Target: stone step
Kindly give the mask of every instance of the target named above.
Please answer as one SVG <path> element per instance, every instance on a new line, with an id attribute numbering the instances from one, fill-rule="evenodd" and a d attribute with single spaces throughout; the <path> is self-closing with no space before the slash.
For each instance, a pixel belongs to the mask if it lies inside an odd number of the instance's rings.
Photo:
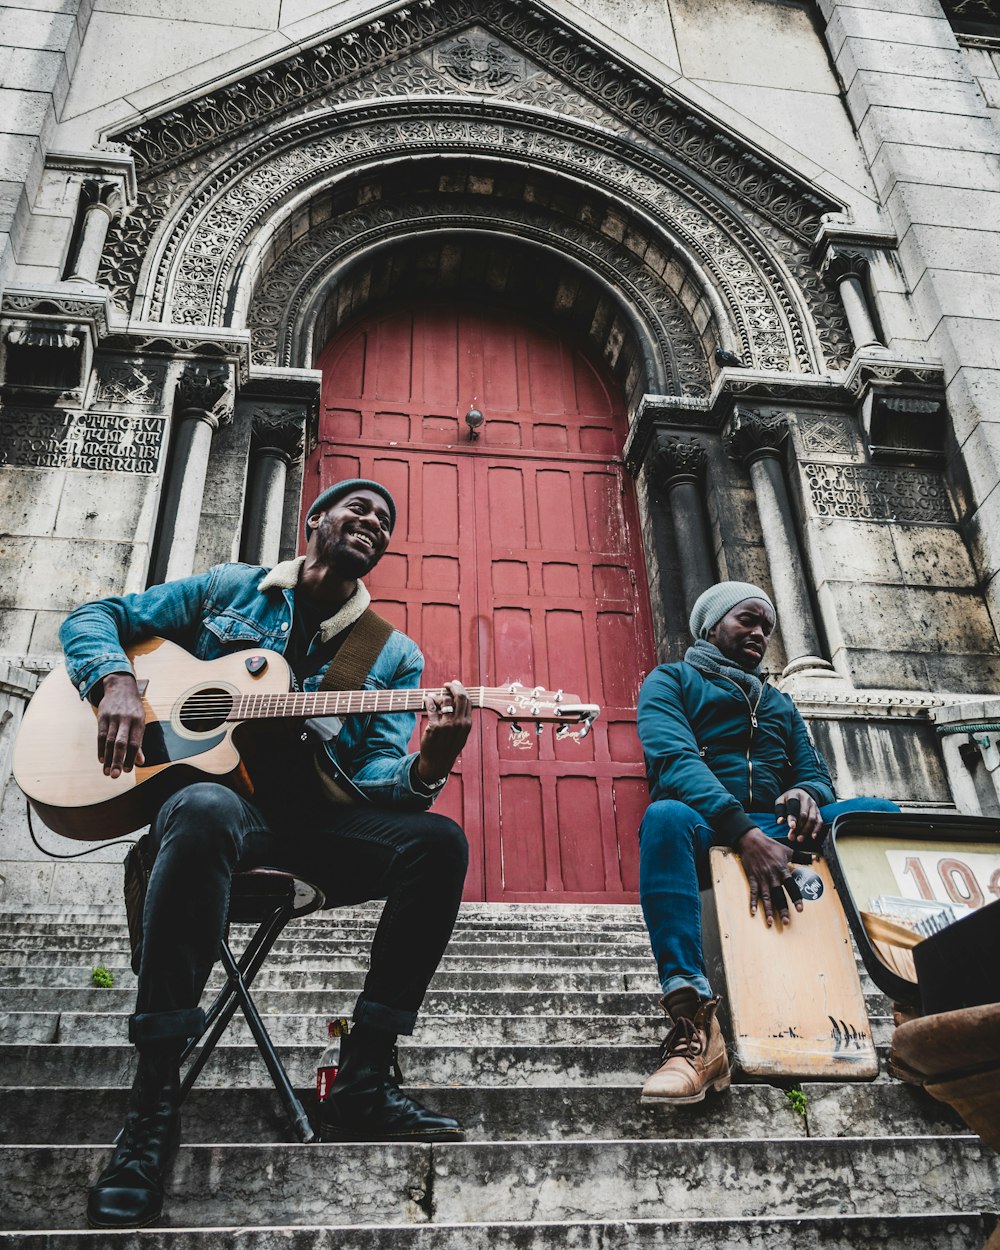
<path id="1" fill-rule="evenodd" d="M 649 1015 L 480 1017 L 437 1015 L 421 1011 L 414 1039 L 425 1045 L 552 1045 L 637 1043 L 656 1044 L 664 1035 L 663 1017 Z M 79 1013 L 67 1012 L 13 1012 L 0 1015 L 0 1043 L 46 1043 L 96 1045 L 120 1043 L 127 1035 L 127 1014 Z M 276 1045 L 308 1045 L 321 1050 L 327 1045 L 327 1016 L 314 1014 L 285 1014 L 266 1018 L 265 1023 Z M 225 1034 L 231 1043 L 248 1044 L 253 1040 L 246 1021 L 239 1012 Z"/>
<path id="2" fill-rule="evenodd" d="M 642 1084 L 655 1067 L 659 1048 L 654 1044 L 515 1045 L 489 1046 L 424 1045 L 400 1044 L 400 1061 L 407 1078 L 423 1085 L 485 1085 L 518 1088 L 546 1085 L 596 1085 L 604 1082 Z M 82 1085 L 90 1087 L 131 1083 L 133 1052 L 130 1046 L 13 1043 L 0 1045 L 0 1086 Z M 207 1086 L 265 1087 L 270 1083 L 255 1046 L 234 1045 L 227 1041 L 220 1043 L 198 1082 Z M 321 1046 L 280 1045 L 276 1048 L 293 1082 L 312 1083 Z M 886 1053 L 879 1048 L 880 1081 L 886 1081 Z"/>
<path id="3" fill-rule="evenodd" d="M 662 1027 L 666 1018 L 658 1007 L 658 995 L 639 992 L 605 992 L 601 993 L 522 990 L 447 991 L 431 989 L 425 997 L 421 1014 L 531 1017 L 549 1015 L 657 1015 Z M 0 1015 L 27 1009 L 42 1012 L 108 1012 L 126 1015 L 134 1009 L 135 988 L 43 988 L 23 986 L 0 988 Z M 323 989 L 288 990 L 259 988 L 260 982 L 254 984 L 254 998 L 263 1015 L 298 1013 L 322 1015 L 325 1019 L 351 1014 L 355 995 L 349 992 Z"/>
<path id="4" fill-rule="evenodd" d="M 509 972 L 504 970 L 501 962 L 496 970 L 443 970 L 435 975 L 431 986 L 438 991 L 523 991 L 578 992 L 644 992 L 652 996 L 660 993 L 653 967 L 646 972 L 569 972 L 556 967 L 546 972 L 534 971 Z M 255 989 L 311 990 L 348 990 L 358 994 L 364 982 L 361 971 L 328 972 L 322 966 L 297 968 L 267 963 L 254 982 Z M 33 962 L 15 966 L 0 966 L 0 987 L 86 988 L 92 985 L 90 966 L 45 965 Z M 130 968 L 122 963 L 105 965 L 112 975 L 114 986 L 135 988 L 135 977 Z M 222 983 L 222 975 L 217 966 L 208 985 L 215 988 Z"/>
<path id="5" fill-rule="evenodd" d="M 411 1091 L 461 1119 L 470 1141 L 738 1138 L 754 1140 L 800 1136 L 831 1137 L 968 1134 L 958 1115 L 919 1088 L 898 1084 L 843 1085 L 802 1084 L 806 1115 L 796 1113 L 784 1090 L 765 1085 L 733 1085 L 727 1092 L 695 1106 L 666 1108 L 639 1104 L 639 1086 L 607 1083 L 597 1086 L 534 1086 L 530 1093 L 502 1087 L 454 1087 L 433 1092 Z M 0 1088 L 0 1144 L 108 1144 L 118 1134 L 127 1108 L 128 1089 L 121 1086 L 110 1088 Z M 190 1144 L 229 1142 L 278 1142 L 291 1140 L 277 1096 L 271 1089 L 210 1088 L 199 1084 L 190 1092 L 183 1109 L 183 1139 Z M 307 1111 L 314 1110 L 314 1085 L 303 1085 L 299 1092 Z"/>
<path id="6" fill-rule="evenodd" d="M 422 1010 L 413 1039 L 423 1045 L 546 1045 L 659 1043 L 665 1033 L 664 1017 L 657 1015 L 583 1015 L 501 1016 L 437 1015 Z M 66 1012 L 9 1012 L 0 1014 L 0 1043 L 27 1043 L 100 1045 L 117 1043 L 127 1036 L 127 1013 L 105 1012 L 80 1013 Z M 317 1014 L 285 1013 L 264 1019 L 275 1044 L 326 1046 L 328 1016 Z M 870 1016 L 871 1033 L 876 1046 L 887 1047 L 891 1039 L 893 1027 L 891 1019 Z M 239 1012 L 226 1033 L 230 1043 L 250 1044 L 252 1033 Z M 350 1014 L 346 1004 L 342 1014 Z"/>
<path id="7" fill-rule="evenodd" d="M 467 972 L 555 975 L 592 974 L 596 976 L 618 973 L 645 974 L 655 980 L 655 967 L 650 956 L 583 957 L 534 955 L 518 956 L 503 950 L 493 954 L 458 955 L 447 952 L 440 961 L 440 973 Z M 92 951 L 67 952 L 46 948 L 35 951 L 28 950 L 0 949 L 0 965 L 11 968 L 33 964 L 79 966 L 126 964 L 131 958 L 127 948 L 95 946 Z M 315 951 L 308 946 L 297 948 L 273 949 L 268 956 L 267 966 L 279 969 L 305 970 L 315 968 L 334 971 L 366 971 L 369 961 L 369 948 L 359 949 L 355 955 L 343 954 L 334 949 L 329 952 Z"/>
<path id="8" fill-rule="evenodd" d="M 521 934 L 515 939 L 480 941 L 451 940 L 447 948 L 447 959 L 496 959 L 507 955 L 513 960 L 596 960 L 622 959 L 652 961 L 648 941 L 632 940 L 612 944 L 589 941 L 533 941 Z M 126 963 L 131 955 L 128 934 L 110 934 L 32 934 L 2 935 L 0 939 L 0 963 L 9 963 L 9 955 L 54 955 L 54 963 L 64 963 L 58 955 L 89 956 L 99 950 L 126 956 L 118 963 Z M 318 958 L 341 956 L 368 957 L 372 936 L 309 934 L 290 928 L 272 945 L 272 955 L 292 953 L 314 955 Z M 231 935 L 231 947 L 238 953 L 250 935 L 245 932 Z"/>
<path id="9" fill-rule="evenodd" d="M 642 1083 L 655 1066 L 658 1047 L 650 1042 L 645 1045 L 424 1046 L 400 1044 L 400 1062 L 407 1080 L 424 1085 L 482 1085 L 520 1087 L 555 1084 Z M 0 1045 L 0 1086 L 98 1086 L 131 1084 L 135 1051 L 129 1045 L 15 1044 Z M 265 1087 L 270 1082 L 255 1046 L 235 1045 L 221 1042 L 198 1081 L 206 1086 Z M 277 1049 L 293 1083 L 312 1084 L 321 1047 L 278 1045 Z"/>
<path id="10" fill-rule="evenodd" d="M 91 1232 L 0 1232 L 1 1250 L 200 1250 L 371 1250 L 516 1250 L 567 1250 L 623 1250 L 734 1250 L 749 1246 L 780 1250 L 802 1250 L 802 1246 L 821 1245 L 824 1250 L 856 1250 L 860 1247 L 883 1245 L 899 1250 L 981 1250 L 991 1222 L 974 1212 L 915 1216 L 808 1216 L 804 1217 L 682 1220 L 574 1221 L 525 1224 L 511 1223 L 319 1226 L 315 1227 L 164 1228 L 125 1233 Z"/>
<path id="11" fill-rule="evenodd" d="M 469 1222 L 658 1219 L 669 1211 L 674 1218 L 727 1219 L 792 1216 L 886 1215 L 997 1210 L 1000 1160 L 972 1137 L 780 1138 L 763 1141 L 702 1140 L 411 1145 L 189 1145 L 180 1147 L 168 1181 L 170 1222 L 174 1226 L 231 1226 L 235 1211 L 251 1212 L 259 1225 L 421 1224 L 427 1222 Z M 83 1226 L 83 1191 L 107 1158 L 107 1151 L 90 1146 L 0 1147 L 0 1228 L 72 1229 Z"/>

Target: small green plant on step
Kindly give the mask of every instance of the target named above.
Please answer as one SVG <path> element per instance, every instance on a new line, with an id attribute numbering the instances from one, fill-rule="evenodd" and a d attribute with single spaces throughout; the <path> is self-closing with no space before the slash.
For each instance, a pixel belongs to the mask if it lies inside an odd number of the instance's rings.
<path id="1" fill-rule="evenodd" d="M 785 1090 L 785 1095 L 788 1100 L 793 1111 L 803 1117 L 807 1115 L 808 1101 L 807 1095 L 802 1091 L 800 1087 L 796 1086 Z"/>
<path id="2" fill-rule="evenodd" d="M 91 974 L 92 983 L 99 988 L 111 988 L 114 983 L 114 979 L 113 975 L 109 969 L 102 964 L 93 968 Z"/>

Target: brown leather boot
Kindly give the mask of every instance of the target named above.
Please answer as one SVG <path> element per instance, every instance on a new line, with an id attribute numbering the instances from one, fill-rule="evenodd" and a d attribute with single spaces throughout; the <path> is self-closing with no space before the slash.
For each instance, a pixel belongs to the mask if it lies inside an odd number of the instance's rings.
<path id="1" fill-rule="evenodd" d="M 692 1018 L 678 1016 L 660 1051 L 660 1065 L 644 1084 L 640 1103 L 663 1103 L 677 1105 L 696 1103 L 703 1100 L 709 1087 L 717 1092 L 730 1086 L 731 1078 L 726 1045 L 715 1015 L 721 999 L 717 997 L 701 1002 Z"/>

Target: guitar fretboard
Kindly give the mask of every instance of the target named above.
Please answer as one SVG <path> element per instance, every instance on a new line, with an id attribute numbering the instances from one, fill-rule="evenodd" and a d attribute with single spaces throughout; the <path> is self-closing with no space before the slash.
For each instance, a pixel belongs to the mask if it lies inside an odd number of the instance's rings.
<path id="1" fill-rule="evenodd" d="M 270 694 L 249 694 L 236 697 L 227 720 L 235 721 L 289 717 L 301 718 L 339 716 L 373 713 L 387 713 L 423 710 L 428 696 L 441 697 L 441 691 L 428 689 L 395 689 L 383 691 L 336 691 L 307 693 L 297 692 Z M 489 698 L 503 699 L 505 691 L 474 687 L 467 690 L 471 704 L 476 707 L 485 707 Z"/>

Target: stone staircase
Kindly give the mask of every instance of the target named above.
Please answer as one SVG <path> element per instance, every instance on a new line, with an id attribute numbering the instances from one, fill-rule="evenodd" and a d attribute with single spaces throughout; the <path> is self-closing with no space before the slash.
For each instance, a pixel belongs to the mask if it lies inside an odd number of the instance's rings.
<path id="1" fill-rule="evenodd" d="M 112 908 L 0 910 L 0 1249 L 57 1250 L 164 1246 L 174 1250 L 308 1250 L 391 1246 L 396 1250 L 523 1250 L 560 1246 L 583 1250 L 752 1247 L 840 1250 L 884 1242 L 894 1247 L 981 1250 L 1000 1205 L 1000 1162 L 940 1104 L 885 1077 L 866 1085 L 807 1085 L 804 1117 L 779 1088 L 741 1083 L 697 1108 L 640 1107 L 638 1086 L 653 1067 L 662 1030 L 653 966 L 637 908 L 465 905 L 454 939 L 425 1004 L 416 1035 L 400 1050 L 404 1075 L 426 1101 L 461 1117 L 469 1132 L 463 1145 L 291 1145 L 266 1074 L 244 1024 L 235 1022 L 184 1107 L 184 1141 L 171 1174 L 164 1227 L 128 1233 L 87 1232 L 83 1223 L 85 1189 L 101 1166 L 124 1114 L 133 1053 L 123 1040 L 134 987 L 123 915 Z M 295 1084 L 311 1090 L 328 1017 L 348 1013 L 361 983 L 377 912 L 372 906 L 316 915 L 290 925 L 257 981 L 256 995 Z M 883 1055 L 889 1038 L 888 1004 L 869 986 L 869 1007 Z M 112 971 L 112 988 L 94 988 L 90 972 L 100 964 Z"/>

